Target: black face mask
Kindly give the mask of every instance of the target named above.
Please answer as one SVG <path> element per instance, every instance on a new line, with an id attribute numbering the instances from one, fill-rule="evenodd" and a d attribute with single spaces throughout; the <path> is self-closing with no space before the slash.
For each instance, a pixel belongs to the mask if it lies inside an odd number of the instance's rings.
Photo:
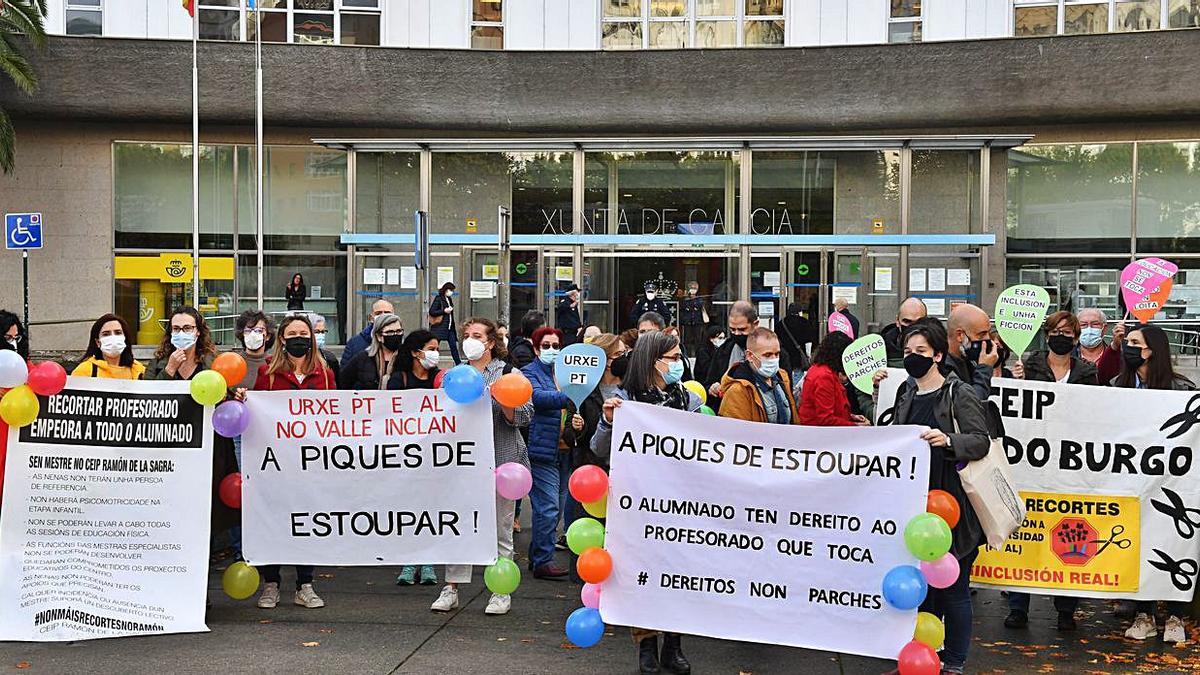
<path id="1" fill-rule="evenodd" d="M 963 356 L 969 361 L 977 364 L 983 351 L 984 342 L 990 342 L 990 340 L 976 340 L 970 342 L 970 346 L 963 352 Z"/>
<path id="2" fill-rule="evenodd" d="M 1011 355 L 1011 351 L 1007 347 L 997 346 L 997 352 L 998 358 L 997 367 L 1003 367 L 1008 359 Z"/>
<path id="3" fill-rule="evenodd" d="M 306 356 L 310 353 L 312 345 L 312 340 L 308 337 L 293 337 L 285 340 L 284 345 L 288 354 L 294 357 L 299 358 Z"/>
<path id="4" fill-rule="evenodd" d="M 382 344 L 387 350 L 395 352 L 399 350 L 403 344 L 404 336 L 402 335 L 391 335 L 383 336 Z"/>
<path id="5" fill-rule="evenodd" d="M 918 379 L 925 376 L 933 366 L 934 362 L 932 358 L 915 353 L 904 356 L 903 363 L 904 368 L 909 375 L 916 379 Z"/>
<path id="6" fill-rule="evenodd" d="M 611 360 L 610 371 L 615 378 L 623 379 L 627 371 L 628 363 L 628 356 L 625 354 Z"/>
<path id="7" fill-rule="evenodd" d="M 744 350 L 746 348 L 748 335 L 744 334 L 733 334 L 730 339 L 731 342 L 739 347 Z"/>
<path id="8" fill-rule="evenodd" d="M 1123 345 L 1121 351 L 1122 357 L 1125 364 L 1132 369 L 1136 369 L 1145 363 L 1146 359 L 1142 355 L 1143 348 L 1129 345 Z"/>
<path id="9" fill-rule="evenodd" d="M 1054 335 L 1047 338 L 1047 344 L 1049 348 L 1054 354 L 1062 356 L 1071 353 L 1075 346 L 1074 340 L 1068 336 L 1062 335 Z"/>

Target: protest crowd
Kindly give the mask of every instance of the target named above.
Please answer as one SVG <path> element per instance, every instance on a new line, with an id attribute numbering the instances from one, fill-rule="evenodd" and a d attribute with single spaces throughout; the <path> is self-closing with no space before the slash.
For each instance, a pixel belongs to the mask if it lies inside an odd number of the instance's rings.
<path id="1" fill-rule="evenodd" d="M 944 320 L 929 316 L 920 298 L 905 299 L 893 322 L 880 329 L 889 367 L 869 373 L 869 386 L 855 386 L 844 364 L 860 329 L 843 300 L 834 311 L 846 317 L 845 329 L 822 332 L 793 310 L 768 329 L 750 301 L 734 302 L 721 326 L 693 307 L 686 325 L 650 292 L 636 311 L 636 328 L 617 334 L 582 321 L 576 285 L 565 292 L 553 327 L 540 312 L 530 311 L 509 327 L 489 317 L 457 317 L 453 283 L 444 285 L 428 309 L 424 326 L 406 327 L 386 299 L 375 302 L 364 325 L 337 356 L 327 348 L 325 319 L 299 309 L 277 318 L 255 309 L 242 313 L 236 323 L 237 352 L 247 365 L 244 377 L 226 392 L 227 400 L 251 400 L 259 391 L 439 389 L 451 363 L 475 367 L 489 387 L 514 371 L 528 379 L 533 394 L 522 406 L 491 401 L 496 466 L 516 462 L 533 475 L 527 503 L 496 495 L 497 555 L 514 558 L 514 532 L 530 531 L 529 570 L 536 580 L 578 579 L 576 553 L 567 550 L 566 534 L 574 521 L 589 514 L 568 488 L 574 471 L 590 465 L 607 470 L 615 448 L 614 419 L 628 402 L 769 425 L 868 427 L 879 423 L 919 426 L 929 454 L 929 489 L 950 494 L 960 515 L 948 550 L 959 567 L 952 584 L 930 590 L 919 608 L 945 622 L 940 672 L 964 673 L 972 640 L 971 569 L 987 536 L 958 471 L 988 455 L 992 440 L 1005 437 L 1004 421 L 992 397 L 995 378 L 1131 389 L 1192 390 L 1196 385 L 1174 370 L 1166 333 L 1154 325 L 1115 320 L 1094 308 L 1049 313 L 1041 325 L 1040 349 L 1023 353 L 1005 344 L 994 317 L 978 306 L 959 302 Z M 172 311 L 161 342 L 148 362 L 136 360 L 128 320 L 110 313 L 96 319 L 73 376 L 122 380 L 187 381 L 212 368 L 220 355 L 202 314 L 185 305 Z M 239 560 L 243 541 L 240 514 L 219 498 L 223 479 L 239 470 L 244 452 L 241 436 L 213 439 L 212 535 Z M 1106 604 L 1128 618 L 1127 638 L 1177 643 L 1186 640 L 1186 603 L 1142 600 Z M 324 608 L 313 565 L 263 565 L 256 603 L 265 612 L 278 608 L 286 588 L 297 607 Z M 401 568 L 395 584 L 428 586 L 431 612 L 448 612 L 459 607 L 459 586 L 472 583 L 471 565 L 412 564 Z M 634 660 L 641 673 L 690 673 L 685 635 L 631 627 Z M 578 342 L 598 347 L 607 357 L 597 385 L 578 405 L 559 388 L 554 375 L 558 354 Z M 28 333 L 15 314 L 0 310 L 0 346 L 29 359 Z M 1029 625 L 1030 594 L 1010 591 L 1005 628 L 1019 631 Z M 1055 596 L 1058 631 L 1075 631 L 1079 597 Z M 515 599 L 510 594 L 492 593 L 484 611 L 490 615 L 508 614 Z M 887 379 L 903 379 L 890 401 L 879 394 Z"/>

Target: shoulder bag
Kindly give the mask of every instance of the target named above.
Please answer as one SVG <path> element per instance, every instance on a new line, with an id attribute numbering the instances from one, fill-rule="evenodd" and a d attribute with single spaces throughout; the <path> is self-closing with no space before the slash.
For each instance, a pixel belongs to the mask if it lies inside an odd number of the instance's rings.
<path id="1" fill-rule="evenodd" d="M 1026 512 L 1023 500 L 1014 482 L 1002 439 L 992 438 L 987 456 L 970 462 L 958 472 L 960 480 L 983 529 L 988 545 L 993 548 L 1001 548 L 1006 540 L 1022 525 Z M 955 390 L 952 386 L 950 393 L 950 412 L 955 433 L 959 433 L 959 427 L 954 412 L 953 399 Z"/>

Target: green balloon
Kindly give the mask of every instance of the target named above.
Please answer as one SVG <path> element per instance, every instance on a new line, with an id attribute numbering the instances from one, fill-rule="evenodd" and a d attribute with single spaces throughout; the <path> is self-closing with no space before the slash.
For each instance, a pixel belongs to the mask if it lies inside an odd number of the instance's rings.
<path id="1" fill-rule="evenodd" d="M 485 568 L 484 579 L 486 587 L 493 593 L 501 595 L 510 595 L 517 589 L 521 580 L 521 574 L 518 566 L 510 558 L 499 558 L 494 564 Z"/>
<path id="2" fill-rule="evenodd" d="M 190 392 L 194 400 L 201 405 L 210 406 L 220 403 L 226 396 L 226 389 L 227 385 L 223 377 L 215 371 L 208 370 L 195 374 L 190 384 Z"/>
<path id="3" fill-rule="evenodd" d="M 950 550 L 952 539 L 951 529 L 944 519 L 935 514 L 926 512 L 918 515 L 910 520 L 904 531 L 905 543 L 910 552 L 919 559 L 925 561 L 932 561 L 942 557 Z"/>
<path id="4" fill-rule="evenodd" d="M 598 520 L 591 518 L 581 518 L 574 521 L 568 529 L 566 534 L 568 546 L 576 555 L 580 555 L 589 548 L 597 547 L 602 549 L 605 538 L 605 528 Z"/>
<path id="5" fill-rule="evenodd" d="M 228 596 L 236 600 L 246 599 L 253 595 L 258 588 L 260 581 L 260 577 L 257 570 L 243 561 L 237 561 L 229 566 L 225 571 L 222 578 L 223 589 Z"/>
<path id="6" fill-rule="evenodd" d="M 714 410 L 710 407 L 706 405 L 702 405 L 699 410 L 702 414 L 710 416 L 715 416 L 716 414 Z"/>

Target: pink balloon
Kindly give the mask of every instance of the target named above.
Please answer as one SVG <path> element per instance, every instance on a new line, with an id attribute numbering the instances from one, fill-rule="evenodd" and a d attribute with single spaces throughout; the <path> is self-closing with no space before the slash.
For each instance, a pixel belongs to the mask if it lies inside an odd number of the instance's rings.
<path id="1" fill-rule="evenodd" d="M 496 470 L 496 488 L 499 495 L 510 500 L 520 500 L 530 493 L 532 485 L 532 476 L 528 468 L 515 462 L 510 462 L 500 465 Z"/>
<path id="2" fill-rule="evenodd" d="M 920 562 L 920 568 L 929 586 L 940 589 L 947 588 L 955 583 L 960 573 L 960 565 L 953 553 L 948 553 L 933 561 L 924 561 Z"/>
<path id="3" fill-rule="evenodd" d="M 584 606 L 593 609 L 599 609 L 600 598 L 601 594 L 601 586 L 598 584 L 586 583 L 581 590 L 581 599 Z"/>

